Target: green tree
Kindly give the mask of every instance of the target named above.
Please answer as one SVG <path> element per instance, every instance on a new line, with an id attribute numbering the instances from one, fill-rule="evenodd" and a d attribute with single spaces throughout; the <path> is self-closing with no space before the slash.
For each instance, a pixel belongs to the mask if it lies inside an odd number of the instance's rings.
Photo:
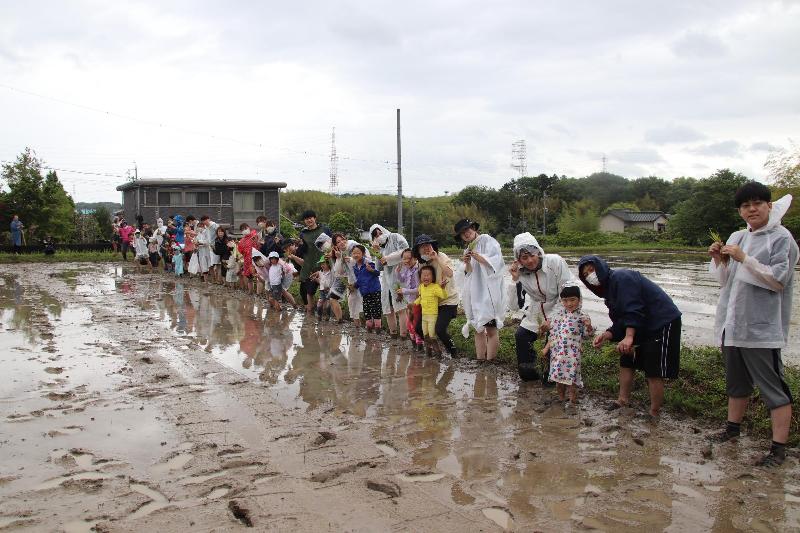
<path id="1" fill-rule="evenodd" d="M 66 193 L 55 172 L 48 173 L 45 179 L 42 175 L 43 163 L 31 148 L 26 148 L 14 162 L 4 164 L 2 168 L 2 180 L 9 190 L 3 197 L 9 215 L 18 214 L 35 241 L 49 235 L 54 237 L 60 242 L 69 242 L 75 235 L 76 222 L 74 204 L 71 197 Z"/>
<path id="2" fill-rule="evenodd" d="M 637 212 L 641 210 L 636 203 L 630 202 L 615 202 L 610 205 L 601 212 L 601 215 L 605 215 L 612 210 L 628 210 Z"/>
<path id="3" fill-rule="evenodd" d="M 769 155 L 764 165 L 769 172 L 769 177 L 775 180 L 775 186 L 785 188 L 800 187 L 800 146 L 790 141 L 791 145 L 789 149 L 783 148 L 772 151 Z"/>
<path id="4" fill-rule="evenodd" d="M 589 200 L 580 200 L 563 207 L 557 223 L 559 232 L 585 233 L 597 231 L 599 226 L 599 221 L 600 217 L 596 205 Z"/>
<path id="5" fill-rule="evenodd" d="M 52 236 L 58 242 L 70 242 L 76 234 L 76 214 L 73 200 L 65 191 L 55 172 L 51 171 L 47 175 L 42 188 L 42 196 L 44 203 L 41 214 L 40 228 L 44 235 Z"/>
<path id="6" fill-rule="evenodd" d="M 113 232 L 111 214 L 108 208 L 104 207 L 98 207 L 92 212 L 91 216 L 96 220 L 100 238 L 106 240 L 110 240 Z"/>
<path id="7" fill-rule="evenodd" d="M 333 232 L 339 232 L 343 233 L 351 238 L 356 238 L 358 231 L 353 216 L 349 213 L 341 211 L 338 211 L 331 216 L 328 220 L 328 225 Z"/>
<path id="8" fill-rule="evenodd" d="M 699 246 L 710 244 L 709 229 L 716 230 L 725 240 L 730 233 L 741 227 L 743 223 L 733 203 L 735 191 L 742 185 L 748 181 L 747 177 L 723 168 L 707 178 L 697 181 L 689 198 L 678 205 L 674 216 L 669 219 L 668 230 L 672 236 L 687 244 Z"/>

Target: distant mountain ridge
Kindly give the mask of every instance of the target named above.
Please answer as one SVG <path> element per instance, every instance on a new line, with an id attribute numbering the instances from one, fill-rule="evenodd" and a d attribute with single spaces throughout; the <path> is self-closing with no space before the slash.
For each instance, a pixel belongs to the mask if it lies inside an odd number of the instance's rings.
<path id="1" fill-rule="evenodd" d="M 113 213 L 122 209 L 122 204 L 117 202 L 76 202 L 75 205 L 76 210 L 82 211 L 92 211 L 97 209 L 101 207 L 105 207 L 113 216 Z"/>

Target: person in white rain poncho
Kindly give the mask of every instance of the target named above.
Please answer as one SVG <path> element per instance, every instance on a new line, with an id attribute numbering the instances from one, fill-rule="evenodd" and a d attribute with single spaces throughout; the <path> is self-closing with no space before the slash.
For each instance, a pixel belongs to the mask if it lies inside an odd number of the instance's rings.
<path id="1" fill-rule="evenodd" d="M 515 334 L 515 344 L 519 376 L 524 380 L 534 380 L 539 377 L 533 345 L 540 332 L 548 331 L 550 318 L 561 309 L 560 291 L 567 285 L 573 285 L 577 283 L 565 260 L 557 254 L 546 254 L 534 236 L 529 231 L 515 236 L 513 243 L 514 260 L 509 269 L 513 283 L 508 288 L 508 302 L 510 311 L 524 310 L 525 314 Z M 546 381 L 549 374 L 549 358 L 545 358 L 542 379 Z"/>
<path id="2" fill-rule="evenodd" d="M 356 280 L 352 267 L 353 261 L 350 255 L 354 247 L 360 243 L 354 240 L 347 240 L 342 234 L 335 234 L 334 239 L 335 243 L 333 256 L 335 259 L 333 271 L 335 276 L 340 278 L 346 283 L 348 294 L 348 308 L 351 320 L 358 326 L 360 321 L 360 315 L 363 310 L 363 298 L 359 290 L 355 288 Z M 371 263 L 372 259 L 369 251 L 365 249 L 365 260 Z"/>
<path id="3" fill-rule="evenodd" d="M 735 193 L 735 203 L 740 215 L 749 227 L 732 233 L 726 243 L 714 242 L 709 248 L 709 272 L 719 281 L 721 288 L 715 323 L 716 340 L 721 344 L 726 368 L 726 390 L 728 397 L 728 421 L 725 429 L 713 437 L 718 443 L 736 439 L 754 387 L 758 386 L 761 397 L 770 410 L 772 425 L 772 445 L 769 453 L 758 461 L 759 466 L 771 467 L 781 465 L 786 457 L 785 446 L 788 439 L 792 413 L 792 396 L 784 379 L 781 350 L 787 343 L 792 303 L 794 268 L 798 261 L 798 246 L 790 232 L 780 224 L 793 199 L 789 194 L 772 204 L 770 188 L 756 182 L 748 182 Z"/>
<path id="4" fill-rule="evenodd" d="M 196 239 L 196 253 L 198 260 L 198 264 L 199 272 L 205 280 L 209 270 L 212 266 L 219 263 L 219 257 L 213 251 L 213 247 L 216 236 L 216 231 L 218 224 L 212 221 L 209 216 L 203 214 L 196 229 L 197 234 Z"/>
<path id="5" fill-rule="evenodd" d="M 479 223 L 467 219 L 463 219 L 454 226 L 456 238 L 468 246 L 464 254 L 465 277 L 462 295 L 462 303 L 467 320 L 462 332 L 467 338 L 470 325 L 476 330 L 475 339 L 476 359 L 492 361 L 496 358 L 499 345 L 499 336 L 498 329 L 502 327 L 507 305 L 507 297 L 504 279 L 505 268 L 500 243 L 490 236 L 478 233 Z"/>
<path id="6" fill-rule="evenodd" d="M 409 248 L 408 242 L 401 234 L 389 232 L 386 228 L 378 224 L 373 224 L 370 228 L 370 235 L 372 239 L 373 248 L 381 253 L 380 263 L 382 267 L 380 278 L 381 286 L 381 296 L 382 312 L 386 316 L 390 333 L 394 337 L 398 337 L 398 322 L 401 338 L 407 335 L 406 315 L 407 304 L 404 299 L 398 300 L 394 297 L 396 289 L 400 284 L 395 272 L 397 267 L 401 262 L 403 251 Z"/>

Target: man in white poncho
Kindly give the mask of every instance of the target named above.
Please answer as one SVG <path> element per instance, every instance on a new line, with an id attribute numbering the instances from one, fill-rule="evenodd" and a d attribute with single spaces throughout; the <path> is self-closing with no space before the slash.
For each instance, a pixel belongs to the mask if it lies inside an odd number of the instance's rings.
<path id="1" fill-rule="evenodd" d="M 462 332 L 467 338 L 470 325 L 476 330 L 475 341 L 476 359 L 491 361 L 496 358 L 499 345 L 499 336 L 498 329 L 502 327 L 507 305 L 507 298 L 504 279 L 505 268 L 500 243 L 490 236 L 478 233 L 479 223 L 463 218 L 454 227 L 456 238 L 467 245 L 464 257 L 465 273 L 464 288 L 462 294 L 462 303 L 467 320 Z"/>
<path id="2" fill-rule="evenodd" d="M 218 224 L 212 221 L 208 215 L 202 215 L 196 230 L 196 253 L 198 258 L 199 268 L 199 272 L 205 280 L 209 270 L 213 265 L 219 263 L 219 257 L 213 251 L 213 245 L 216 238 L 216 231 Z"/>
<path id="3" fill-rule="evenodd" d="M 389 232 L 386 228 L 378 224 L 373 224 L 370 228 L 370 235 L 372 239 L 373 248 L 379 251 L 381 255 L 380 262 L 382 266 L 380 277 L 381 287 L 381 297 L 382 311 L 388 322 L 390 334 L 394 337 L 398 337 L 398 322 L 401 336 L 406 336 L 406 311 L 407 305 L 404 298 L 399 301 L 394 297 L 396 288 L 399 284 L 395 271 L 402 260 L 402 252 L 409 248 L 408 242 L 401 234 Z"/>
<path id="4" fill-rule="evenodd" d="M 726 369 L 726 390 L 728 397 L 728 419 L 726 429 L 712 437 L 717 443 L 738 439 L 742 421 L 755 385 L 770 411 L 772 426 L 772 444 L 769 453 L 757 462 L 759 466 L 774 467 L 784 463 L 792 413 L 792 396 L 784 379 L 781 350 L 787 343 L 791 311 L 794 269 L 798 261 L 798 246 L 790 232 L 779 223 L 791 204 L 789 194 L 772 204 L 770 188 L 756 182 L 749 182 L 736 190 L 735 205 L 749 228 L 732 233 L 725 245 L 717 241 L 709 247 L 710 262 L 709 271 L 720 282 L 721 288 L 715 323 L 715 335 L 721 346 Z"/>
<path id="5" fill-rule="evenodd" d="M 508 301 L 511 312 L 521 309 L 526 313 L 515 333 L 515 344 L 519 376 L 524 380 L 536 380 L 539 376 L 536 363 L 536 354 L 533 348 L 533 342 L 537 340 L 540 330 L 548 330 L 550 317 L 561 307 L 560 293 L 565 285 L 577 283 L 565 260 L 557 254 L 546 254 L 534 236 L 529 231 L 515 236 L 513 243 L 514 260 L 509 269 L 513 283 L 508 288 Z M 541 375 L 543 380 L 547 382 L 548 370 Z M 545 370 L 549 367 L 549 361 L 544 361 Z"/>

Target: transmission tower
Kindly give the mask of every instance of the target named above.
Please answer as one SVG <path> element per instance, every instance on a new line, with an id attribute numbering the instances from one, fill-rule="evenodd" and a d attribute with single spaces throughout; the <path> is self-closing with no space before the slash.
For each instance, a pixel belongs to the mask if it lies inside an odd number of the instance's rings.
<path id="1" fill-rule="evenodd" d="M 526 140 L 518 140 L 512 143 L 512 160 L 511 167 L 517 170 L 521 178 L 527 174 L 527 155 Z"/>
<path id="2" fill-rule="evenodd" d="M 603 154 L 602 159 L 602 173 L 607 173 L 607 158 L 605 154 Z"/>
<path id="3" fill-rule="evenodd" d="M 332 194 L 338 194 L 338 157 L 335 142 L 335 126 L 332 130 L 331 141 L 330 163 L 329 186 L 329 192 Z"/>

